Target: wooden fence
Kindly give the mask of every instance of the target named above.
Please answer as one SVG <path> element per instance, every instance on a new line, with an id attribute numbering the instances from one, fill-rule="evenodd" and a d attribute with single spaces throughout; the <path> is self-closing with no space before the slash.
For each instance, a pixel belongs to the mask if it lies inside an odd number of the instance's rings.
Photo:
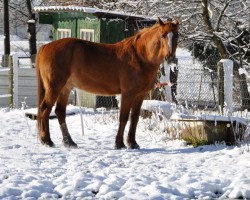
<path id="1" fill-rule="evenodd" d="M 28 55 L 24 53 L 17 53 L 12 56 L 9 68 L 0 67 L 0 108 L 6 107 L 21 108 L 24 106 L 25 108 L 30 107 L 28 108 L 37 107 L 37 90 L 36 69 L 32 64 Z M 69 99 L 69 104 L 76 104 L 76 99 L 75 94 L 76 93 L 72 92 Z"/>
<path id="2" fill-rule="evenodd" d="M 37 100 L 37 86 L 35 72 L 35 68 L 32 68 L 29 57 L 25 54 L 19 54 L 12 55 L 13 62 L 11 63 L 14 65 L 7 68 L 0 68 L 0 95 L 3 95 L 0 99 L 0 107 L 10 107 L 19 108 L 23 106 L 24 104 L 30 107 L 35 107 Z M 12 75 L 13 79 L 9 79 L 10 75 Z M 13 88 L 12 93 L 9 88 Z"/>
<path id="3" fill-rule="evenodd" d="M 0 68 L 0 107 L 3 107 L 4 105 L 8 105 L 8 102 L 11 95 L 9 93 L 9 73 L 10 69 L 8 68 Z"/>

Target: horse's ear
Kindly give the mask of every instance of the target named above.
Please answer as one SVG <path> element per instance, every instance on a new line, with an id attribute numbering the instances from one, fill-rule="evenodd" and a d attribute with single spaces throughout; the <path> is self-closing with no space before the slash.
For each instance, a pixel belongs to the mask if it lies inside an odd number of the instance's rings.
<path id="1" fill-rule="evenodd" d="M 175 19 L 172 23 L 178 26 L 180 22 L 179 19 Z"/>
<path id="2" fill-rule="evenodd" d="M 165 24 L 158 16 L 158 21 L 157 21 L 161 26 L 165 25 Z"/>
<path id="3" fill-rule="evenodd" d="M 140 38 L 141 34 L 137 34 L 134 39 L 133 44 L 134 46 L 139 38 Z"/>
<path id="4" fill-rule="evenodd" d="M 135 42 L 136 41 L 141 37 L 141 34 L 137 34 L 135 38 Z"/>

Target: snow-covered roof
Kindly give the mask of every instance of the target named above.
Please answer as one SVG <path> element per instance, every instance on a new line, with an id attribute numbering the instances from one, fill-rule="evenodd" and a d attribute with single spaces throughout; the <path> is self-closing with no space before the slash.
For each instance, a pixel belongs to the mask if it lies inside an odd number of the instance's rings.
<path id="1" fill-rule="evenodd" d="M 68 6 L 40 6 L 34 7 L 34 11 L 39 12 L 47 12 L 56 11 L 54 12 L 59 11 L 77 11 L 89 13 L 94 13 L 101 12 L 102 10 L 97 8 L 83 7 L 70 5 Z"/>
<path id="2" fill-rule="evenodd" d="M 34 7 L 34 11 L 37 12 L 53 12 L 68 11 L 72 11 L 88 13 L 93 13 L 99 15 L 105 14 L 106 15 L 112 15 L 128 17 L 141 18 L 149 20 L 156 20 L 156 18 L 140 15 L 135 15 L 130 13 L 126 13 L 118 11 L 115 11 L 105 10 L 97 8 L 86 7 L 70 5 L 68 6 L 40 6 Z"/>

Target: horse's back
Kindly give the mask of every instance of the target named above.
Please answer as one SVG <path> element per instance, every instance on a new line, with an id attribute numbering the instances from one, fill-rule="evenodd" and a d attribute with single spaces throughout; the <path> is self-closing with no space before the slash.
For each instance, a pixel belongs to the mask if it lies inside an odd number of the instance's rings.
<path id="1" fill-rule="evenodd" d="M 42 73 L 46 78 L 51 80 L 51 82 L 56 80 L 60 81 L 65 80 L 69 87 L 75 87 L 79 88 L 95 93 L 106 95 L 111 94 L 115 94 L 120 93 L 119 82 L 119 75 L 120 63 L 116 58 L 114 49 L 112 45 L 96 43 L 91 42 L 79 39 L 69 38 L 61 39 L 44 45 L 40 49 L 38 55 L 39 66 Z"/>

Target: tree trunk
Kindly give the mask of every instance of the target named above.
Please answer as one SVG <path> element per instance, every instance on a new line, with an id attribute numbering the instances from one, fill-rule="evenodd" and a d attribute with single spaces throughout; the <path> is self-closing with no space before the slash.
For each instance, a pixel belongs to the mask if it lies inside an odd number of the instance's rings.
<path id="1" fill-rule="evenodd" d="M 213 43 L 214 43 L 218 50 L 222 58 L 224 59 L 228 57 L 228 54 L 226 49 L 223 43 L 220 38 L 219 38 L 214 34 L 214 30 L 211 23 L 209 15 L 208 6 L 208 0 L 202 0 L 202 13 L 203 19 L 207 29 L 207 31 L 210 35 Z"/>
<path id="2" fill-rule="evenodd" d="M 26 4 L 28 9 L 29 15 L 28 25 L 29 39 L 29 47 L 31 59 L 32 64 L 33 66 L 35 62 L 36 52 L 37 54 L 36 41 L 36 22 L 35 15 L 36 14 L 32 13 L 31 1 L 30 0 L 26 0 Z"/>

